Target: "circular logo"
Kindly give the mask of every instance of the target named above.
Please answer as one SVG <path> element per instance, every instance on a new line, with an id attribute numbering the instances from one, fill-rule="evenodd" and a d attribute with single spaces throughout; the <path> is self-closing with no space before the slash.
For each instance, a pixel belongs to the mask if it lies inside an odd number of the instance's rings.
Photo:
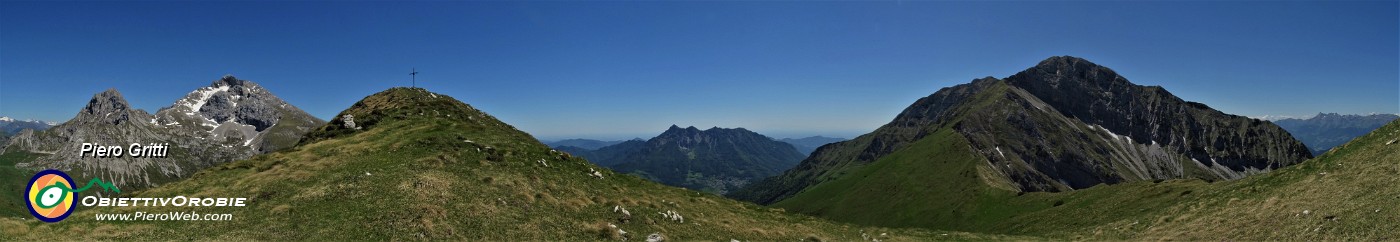
<path id="1" fill-rule="evenodd" d="M 72 178 L 60 171 L 56 170 L 46 170 L 36 173 L 31 180 L 25 192 L 29 210 L 33 216 L 42 221 L 49 222 L 57 222 L 63 220 L 72 213 L 75 202 L 75 195 L 72 191 L 74 187 Z"/>

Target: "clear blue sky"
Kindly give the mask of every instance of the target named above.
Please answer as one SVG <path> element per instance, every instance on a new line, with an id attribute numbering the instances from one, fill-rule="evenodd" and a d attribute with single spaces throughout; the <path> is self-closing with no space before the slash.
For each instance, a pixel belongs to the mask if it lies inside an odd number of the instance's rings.
<path id="1" fill-rule="evenodd" d="M 776 137 L 820 135 L 849 137 L 875 129 L 922 95 L 983 76 L 1006 77 L 1052 55 L 1075 55 L 1115 69 L 1137 84 L 1160 85 L 1184 99 L 1201 102 L 1228 113 L 1250 116 L 1277 115 L 1306 116 L 1319 112 L 1360 113 L 1400 113 L 1400 6 L 1396 1 L 1362 2 L 821 2 L 201 2 L 22 2 L 0 1 L 0 116 L 67 121 L 97 92 L 117 87 L 134 106 L 152 112 L 227 73 L 260 83 L 289 102 L 326 119 L 365 96 L 392 86 L 407 86 L 409 68 L 418 68 L 420 86 L 459 98 L 543 139 L 578 137 L 608 139 L 655 136 L 670 125 L 744 127 Z"/>

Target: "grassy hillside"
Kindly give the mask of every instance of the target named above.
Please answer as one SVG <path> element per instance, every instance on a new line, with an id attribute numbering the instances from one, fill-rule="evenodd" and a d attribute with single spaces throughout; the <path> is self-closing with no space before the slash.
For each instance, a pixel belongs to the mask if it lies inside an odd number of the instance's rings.
<path id="1" fill-rule="evenodd" d="M 773 205 L 791 210 L 839 218 L 845 221 L 871 225 L 933 227 L 967 230 L 985 226 L 997 217 L 989 214 L 1002 213 L 1013 213 L 1021 208 L 1006 205 L 1005 199 L 1016 196 L 1015 192 L 994 188 L 981 181 L 978 174 L 982 158 L 966 150 L 967 142 L 955 133 L 945 129 L 911 145 L 918 148 L 897 152 L 835 180 L 822 183 L 806 191 Z M 922 159 L 928 157 L 937 157 L 937 159 Z"/>
<path id="2" fill-rule="evenodd" d="M 23 194 L 28 183 L 35 171 L 31 171 L 17 168 L 15 164 L 32 161 L 40 155 L 19 151 L 14 152 L 0 152 L 0 172 L 0 194 L 6 194 L 0 197 L 0 217 L 24 218 L 32 216 L 26 208 L 25 197 L 18 194 Z"/>
<path id="3" fill-rule="evenodd" d="M 619 240 L 625 238 L 639 241 L 654 232 L 673 240 L 779 240 L 816 239 L 846 241 L 862 240 L 862 232 L 888 241 L 944 239 L 1027 239 L 1023 238 L 913 229 L 888 229 L 836 223 L 726 199 L 715 195 L 665 186 L 636 177 L 612 173 L 582 159 L 551 150 L 518 130 L 447 96 L 429 93 L 420 89 L 397 88 L 371 96 L 342 113 L 296 148 L 212 167 L 182 181 L 121 196 L 138 197 L 249 197 L 248 207 L 147 207 L 97 208 L 81 207 L 65 221 L 49 224 L 27 219 L 0 218 L 0 237 L 22 239 L 111 239 L 322 240 L 371 240 L 426 239 L 504 241 L 527 240 Z M 97 213 L 138 213 L 190 212 L 234 214 L 231 221 L 145 221 L 111 222 L 94 220 Z M 663 219 L 659 212 L 674 211 L 684 216 L 684 222 Z M 633 215 L 628 219 L 613 210 L 614 206 L 623 206 Z M 345 114 L 353 115 L 357 128 L 346 128 Z M 590 170 L 599 170 L 603 178 L 591 177 Z M 622 236 L 610 223 L 628 233 Z"/>

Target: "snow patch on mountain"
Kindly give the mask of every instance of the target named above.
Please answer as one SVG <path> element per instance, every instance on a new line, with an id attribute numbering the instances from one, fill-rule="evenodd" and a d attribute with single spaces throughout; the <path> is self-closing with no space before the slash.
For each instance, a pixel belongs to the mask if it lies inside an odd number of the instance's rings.
<path id="1" fill-rule="evenodd" d="M 195 115 L 207 102 L 210 97 L 219 92 L 229 91 L 229 86 L 225 85 L 221 85 L 217 87 L 203 87 L 190 94 L 199 96 L 194 100 L 184 99 L 180 100 L 180 104 L 190 109 L 185 114 Z"/>

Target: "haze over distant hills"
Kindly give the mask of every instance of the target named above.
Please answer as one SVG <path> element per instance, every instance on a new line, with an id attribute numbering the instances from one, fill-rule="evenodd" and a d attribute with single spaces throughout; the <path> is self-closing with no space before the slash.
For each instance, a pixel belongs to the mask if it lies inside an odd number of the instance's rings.
<path id="1" fill-rule="evenodd" d="M 1295 137 L 1302 141 L 1311 151 L 1315 155 L 1320 155 L 1337 146 L 1345 143 L 1355 138 L 1368 133 L 1390 122 L 1400 118 L 1397 114 L 1343 115 L 1332 113 L 1320 113 L 1313 117 L 1305 119 L 1290 118 L 1277 120 L 1272 122 L 1288 131 Z"/>
<path id="2" fill-rule="evenodd" d="M 568 146 L 591 150 L 595 150 L 606 146 L 610 146 L 623 142 L 627 140 L 607 141 L 588 139 L 566 139 L 562 140 L 547 142 L 543 142 L 550 147 L 561 147 Z"/>
<path id="3" fill-rule="evenodd" d="M 809 136 L 811 137 L 799 138 L 800 139 L 786 138 L 780 139 L 779 141 L 791 144 L 803 154 L 810 154 L 820 146 L 832 143 L 848 140 L 844 138 L 836 138 L 820 136 Z"/>

